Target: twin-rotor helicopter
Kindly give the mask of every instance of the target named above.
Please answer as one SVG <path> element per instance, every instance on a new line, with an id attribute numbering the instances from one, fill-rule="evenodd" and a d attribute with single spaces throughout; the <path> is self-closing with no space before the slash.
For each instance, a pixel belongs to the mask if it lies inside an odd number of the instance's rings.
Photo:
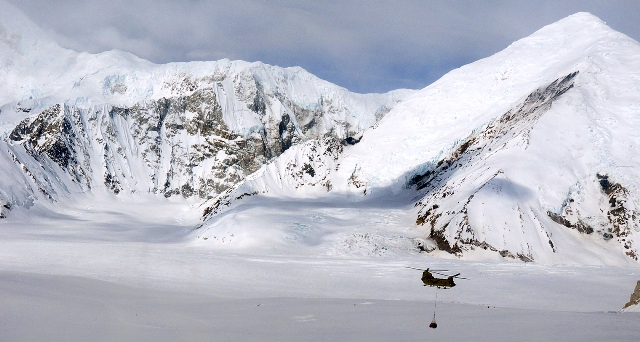
<path id="1" fill-rule="evenodd" d="M 449 275 L 441 273 L 439 272 L 446 272 L 449 270 L 439 270 L 421 269 L 410 267 L 406 267 L 408 268 L 423 271 L 423 274 L 421 279 L 424 284 L 423 286 L 428 286 L 447 289 L 456 286 L 453 278 L 464 279 L 468 278 L 459 277 L 460 273 Z M 441 276 L 445 277 L 447 278 L 438 278 L 433 276 L 434 273 Z"/>
<path id="2" fill-rule="evenodd" d="M 423 271 L 421 279 L 425 286 L 435 287 L 438 289 L 448 289 L 456 286 L 454 280 L 455 278 L 462 279 L 468 279 L 466 278 L 460 277 L 460 273 L 452 275 L 443 274 L 438 272 L 448 272 L 448 270 L 439 270 L 421 269 L 410 267 L 406 267 L 411 269 Z M 429 327 L 434 329 L 437 328 L 436 318 L 437 296 L 437 291 L 436 293 L 436 300 L 434 303 L 434 311 L 433 318 L 429 326 Z M 447 278 L 437 278 L 433 276 L 433 272 L 434 273 Z"/>

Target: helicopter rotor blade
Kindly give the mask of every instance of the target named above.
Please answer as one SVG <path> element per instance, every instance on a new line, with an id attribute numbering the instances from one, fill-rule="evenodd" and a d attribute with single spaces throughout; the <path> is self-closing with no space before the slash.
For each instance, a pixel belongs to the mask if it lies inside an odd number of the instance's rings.
<path id="1" fill-rule="evenodd" d="M 406 268 L 417 270 L 423 271 L 425 270 L 417 268 L 406 266 Z"/>
<path id="2" fill-rule="evenodd" d="M 460 273 L 454 274 L 456 275 L 451 275 L 437 272 L 433 271 L 432 273 L 442 276 L 447 277 L 452 277 L 454 278 L 468 280 L 468 278 L 460 277 Z"/>
<path id="3" fill-rule="evenodd" d="M 449 275 L 434 271 L 431 273 L 434 273 L 442 276 L 449 277 Z"/>
<path id="4" fill-rule="evenodd" d="M 468 278 L 460 277 L 459 275 L 461 274 L 459 273 L 455 275 L 453 275 L 454 278 L 468 280 Z"/>
<path id="5" fill-rule="evenodd" d="M 437 274 L 441 276 L 447 277 L 451 277 L 459 279 L 469 280 L 469 279 L 464 277 L 460 277 L 460 273 L 458 273 L 454 275 L 451 276 L 451 275 L 440 273 L 441 272 L 446 272 L 449 270 L 434 270 L 429 268 L 427 269 L 421 269 L 413 267 L 407 266 L 405 267 L 407 268 L 422 271 L 428 271 L 432 273 Z"/>
<path id="6" fill-rule="evenodd" d="M 421 269 L 413 267 L 406 266 L 406 268 L 417 270 L 424 271 L 428 270 L 428 271 L 432 272 L 436 272 L 441 271 L 439 272 L 449 271 L 447 270 L 433 270 L 429 268 L 427 269 Z"/>

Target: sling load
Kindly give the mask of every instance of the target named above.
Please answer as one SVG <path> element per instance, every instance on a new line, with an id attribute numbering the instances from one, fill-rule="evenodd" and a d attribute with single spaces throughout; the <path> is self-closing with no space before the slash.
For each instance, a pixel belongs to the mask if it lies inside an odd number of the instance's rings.
<path id="1" fill-rule="evenodd" d="M 433 329 L 437 328 L 436 318 L 437 300 L 437 288 L 436 291 L 436 299 L 434 302 L 434 309 L 433 318 L 429 326 L 429 328 L 433 328 Z"/>

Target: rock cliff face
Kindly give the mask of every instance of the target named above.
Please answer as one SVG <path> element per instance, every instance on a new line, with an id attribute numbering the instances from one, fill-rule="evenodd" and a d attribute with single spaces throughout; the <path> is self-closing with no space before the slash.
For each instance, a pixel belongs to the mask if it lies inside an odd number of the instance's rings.
<path id="1" fill-rule="evenodd" d="M 18 111 L 34 113 L 18 123 L 6 136 L 7 153 L 18 155 L 22 151 L 42 165 L 56 165 L 49 170 L 51 176 L 63 171 L 73 183 L 85 190 L 104 187 L 114 194 L 125 192 L 150 192 L 173 196 L 205 198 L 215 196 L 258 169 L 266 162 L 280 155 L 292 146 L 316 138 L 348 139 L 373 123 L 402 98 L 402 93 L 366 96 L 362 100 L 350 98 L 345 100 L 342 96 L 359 97 L 334 86 L 324 93 L 308 84 L 318 101 L 312 106 L 302 103 L 291 94 L 280 92 L 279 85 L 288 86 L 285 78 L 275 79 L 276 85 L 262 83 L 252 76 L 250 69 L 239 73 L 195 80 L 186 76 L 178 86 L 174 83 L 164 83 L 173 95 L 153 100 L 145 100 L 128 105 L 107 103 L 95 106 L 83 107 L 62 100 L 39 111 L 19 103 L 3 107 L 3 114 L 7 116 Z M 127 91 L 128 85 L 122 84 L 113 91 Z M 379 104 L 373 106 L 363 101 L 371 99 Z"/>
<path id="2" fill-rule="evenodd" d="M 264 194 L 287 197 L 292 195 L 305 196 L 321 196 L 330 192 L 334 188 L 331 179 L 332 174 L 339 165 L 338 161 L 344 150 L 345 146 L 349 144 L 346 140 L 333 137 L 326 137 L 322 139 L 310 140 L 289 150 L 279 157 L 264 165 L 261 169 L 225 191 L 218 196 L 205 202 L 203 206 L 203 221 L 207 221 L 216 215 L 233 207 L 236 203 L 249 196 Z"/>

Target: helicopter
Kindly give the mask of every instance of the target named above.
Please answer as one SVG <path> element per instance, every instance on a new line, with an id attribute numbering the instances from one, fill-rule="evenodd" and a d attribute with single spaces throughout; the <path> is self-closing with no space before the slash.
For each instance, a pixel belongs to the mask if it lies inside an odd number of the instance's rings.
<path id="1" fill-rule="evenodd" d="M 455 274 L 450 276 L 438 272 L 446 272 L 449 270 L 431 270 L 428 268 L 425 270 L 411 267 L 407 267 L 407 268 L 424 271 L 421 279 L 424 284 L 423 286 L 428 286 L 447 289 L 456 286 L 453 278 L 466 279 L 468 278 L 459 277 L 460 273 Z M 432 273 L 447 277 L 448 278 L 438 278 L 434 277 Z"/>
<path id="2" fill-rule="evenodd" d="M 408 268 L 423 271 L 421 279 L 425 286 L 448 289 L 455 286 L 454 278 L 467 279 L 460 277 L 460 273 L 452 275 L 447 275 L 438 272 L 448 272 L 448 270 L 431 270 L 428 268 L 425 270 L 406 266 Z M 434 309 L 433 318 L 430 324 L 429 323 L 429 328 L 436 329 L 437 327 L 436 319 L 437 297 L 437 289 L 434 304 Z M 445 278 L 437 278 L 433 276 L 432 272 L 439 275 L 447 277 Z"/>

